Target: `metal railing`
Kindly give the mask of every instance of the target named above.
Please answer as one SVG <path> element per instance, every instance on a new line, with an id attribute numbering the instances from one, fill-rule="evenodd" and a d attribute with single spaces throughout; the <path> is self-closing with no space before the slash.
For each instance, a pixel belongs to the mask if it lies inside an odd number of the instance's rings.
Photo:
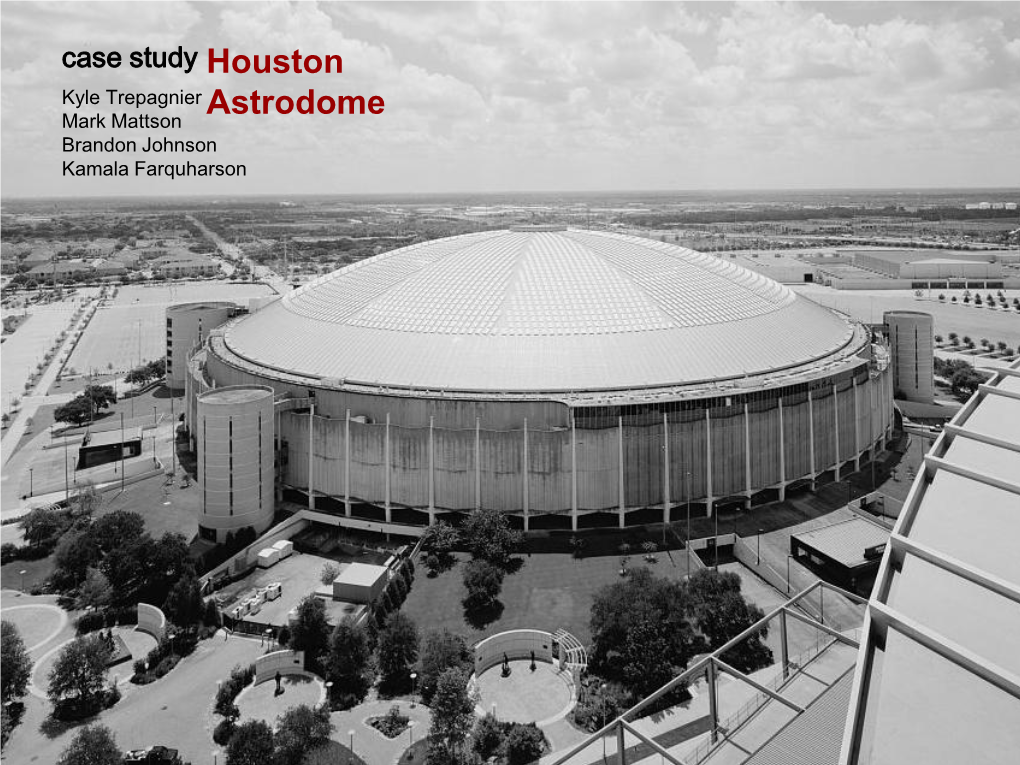
<path id="1" fill-rule="evenodd" d="M 794 618 L 813 626 L 830 639 L 848 644 L 856 648 L 858 644 L 856 640 L 794 609 L 816 590 L 828 590 L 857 603 L 867 603 L 864 599 L 825 582 L 818 580 L 708 655 L 704 656 L 662 687 L 552 761 L 549 765 L 564 765 L 578 754 L 610 734 L 617 737 L 617 763 L 627 765 L 625 734 L 630 734 L 649 746 L 665 760 L 673 765 L 691 765 L 690 761 L 684 760 L 669 752 L 648 735 L 636 730 L 631 721 L 642 711 L 684 683 L 703 674 L 708 675 L 710 705 L 712 724 L 709 748 L 718 744 L 719 722 L 717 711 L 715 678 L 720 671 L 727 672 L 758 689 L 760 694 L 777 700 L 799 712 L 804 710 L 768 686 L 762 684 L 728 666 L 721 657 L 731 649 L 750 637 L 757 634 L 775 618 Z M 817 642 L 812 649 L 816 655 L 822 650 Z M 748 717 L 754 712 L 745 712 Z"/>
<path id="2" fill-rule="evenodd" d="M 777 692 L 796 677 L 800 670 L 837 641 L 828 635 L 817 637 L 814 645 L 789 660 L 788 667 L 794 671 L 784 672 L 781 667 L 770 680 L 762 684 Z M 736 711 L 718 722 L 719 729 L 731 735 L 745 723 L 771 699 L 769 695 L 759 692 L 754 695 Z M 706 758 L 719 743 L 708 738 L 703 741 L 683 758 L 686 765 L 696 765 Z"/>

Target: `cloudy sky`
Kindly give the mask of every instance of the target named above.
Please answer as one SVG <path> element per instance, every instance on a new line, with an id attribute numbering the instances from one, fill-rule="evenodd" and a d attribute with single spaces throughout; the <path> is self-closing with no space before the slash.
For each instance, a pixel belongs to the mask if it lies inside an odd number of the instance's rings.
<path id="1" fill-rule="evenodd" d="M 1020 170 L 1020 3 L 715 3 L 641 2 L 453 3 L 6 3 L 2 3 L 2 192 L 3 196 L 200 193 L 321 193 L 977 186 L 1016 186 Z M 183 130 L 166 132 L 171 138 L 216 140 L 216 155 L 106 156 L 105 161 L 197 161 L 247 164 L 246 180 L 77 179 L 61 177 L 63 160 L 103 161 L 104 155 L 63 154 L 62 137 L 143 139 L 148 135 L 108 129 L 73 133 L 62 128 L 62 88 L 203 93 L 202 105 L 149 112 L 183 119 Z M 204 114 L 216 87 L 229 97 L 252 92 L 296 97 L 312 87 L 317 94 L 383 96 L 387 107 L 381 116 Z M 249 54 L 340 54 L 343 75 L 209 75 L 205 62 L 208 47 Z M 153 49 L 200 51 L 195 71 L 131 69 L 89 71 L 64 69 L 60 57 L 65 50 L 129 51 Z M 106 104 L 84 112 L 111 114 Z"/>

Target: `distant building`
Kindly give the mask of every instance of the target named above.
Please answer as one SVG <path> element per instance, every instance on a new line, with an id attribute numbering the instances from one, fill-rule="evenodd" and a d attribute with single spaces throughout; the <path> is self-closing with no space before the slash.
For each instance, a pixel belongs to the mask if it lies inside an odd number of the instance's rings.
<path id="1" fill-rule="evenodd" d="M 994 257 L 986 254 L 931 250 L 876 249 L 851 251 L 854 266 L 883 274 L 891 278 L 918 280 L 959 278 L 958 279 L 982 280 L 1003 279 L 1003 265 L 995 261 Z"/>
<path id="2" fill-rule="evenodd" d="M 220 272 L 220 265 L 215 261 L 203 255 L 187 253 L 166 255 L 153 260 L 149 265 L 153 273 L 169 278 L 179 278 L 214 275 Z"/>
<path id="3" fill-rule="evenodd" d="M 38 279 L 47 279 L 64 280 L 74 276 L 91 273 L 92 269 L 90 265 L 82 261 L 52 261 L 35 266 L 27 272 L 27 276 Z"/>

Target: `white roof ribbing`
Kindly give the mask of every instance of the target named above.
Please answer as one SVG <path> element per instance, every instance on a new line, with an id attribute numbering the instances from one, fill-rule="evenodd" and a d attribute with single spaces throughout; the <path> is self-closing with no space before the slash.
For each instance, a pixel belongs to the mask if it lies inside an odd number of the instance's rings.
<path id="1" fill-rule="evenodd" d="M 389 386 L 478 391 L 581 391 L 669 385 L 739 377 L 800 365 L 830 356 L 853 340 L 853 328 L 845 319 L 799 296 L 773 280 L 717 258 L 655 241 L 601 232 L 567 230 L 483 232 L 413 245 L 363 261 L 316 280 L 227 329 L 225 341 L 232 352 L 255 363 L 310 376 Z"/>

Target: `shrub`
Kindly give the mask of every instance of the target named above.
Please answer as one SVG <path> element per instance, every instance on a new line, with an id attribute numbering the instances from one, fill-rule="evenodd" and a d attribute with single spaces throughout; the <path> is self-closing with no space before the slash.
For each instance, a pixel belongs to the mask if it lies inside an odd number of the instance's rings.
<path id="1" fill-rule="evenodd" d="M 479 720 L 476 725 L 472 736 L 473 740 L 472 748 L 483 760 L 487 760 L 498 752 L 503 740 L 503 726 L 493 714 L 489 713 Z"/>
<path id="2" fill-rule="evenodd" d="M 239 693 L 254 680 L 255 672 L 254 664 L 243 667 L 237 664 L 232 670 L 229 678 L 221 684 L 216 697 L 214 711 L 218 714 L 229 718 L 238 716 L 237 708 L 233 703 Z"/>
<path id="3" fill-rule="evenodd" d="M 234 732 L 236 725 L 233 719 L 229 717 L 220 721 L 215 727 L 213 733 L 213 740 L 218 745 L 224 746 L 228 743 Z"/>

